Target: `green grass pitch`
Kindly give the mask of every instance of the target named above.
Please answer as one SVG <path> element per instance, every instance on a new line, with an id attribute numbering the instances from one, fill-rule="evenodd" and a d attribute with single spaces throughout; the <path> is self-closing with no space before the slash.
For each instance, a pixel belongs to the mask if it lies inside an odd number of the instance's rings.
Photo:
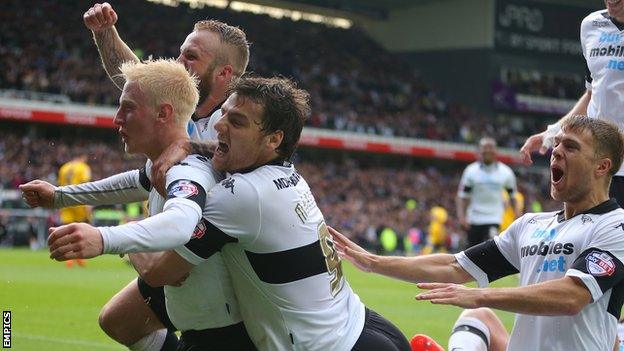
<path id="1" fill-rule="evenodd" d="M 46 251 L 33 252 L 25 249 L 0 249 L 0 309 L 12 311 L 12 349 L 22 351 L 61 350 L 65 351 L 92 350 L 125 350 L 111 340 L 98 328 L 97 317 L 100 309 L 110 297 L 136 276 L 134 270 L 116 256 L 107 256 L 88 261 L 87 268 L 75 267 L 69 269 L 62 263 L 50 260 Z M 367 306 L 375 310 L 393 322 L 409 337 L 416 333 L 426 333 L 445 345 L 453 322 L 460 312 L 459 308 L 444 306 L 434 306 L 427 302 L 417 302 L 413 297 L 419 292 L 415 285 L 357 271 L 350 264 L 344 264 L 345 275 L 355 291 Z M 510 331 L 514 316 L 508 313 L 498 313 Z M 514 286 L 518 279 L 512 277 L 503 280 L 495 286 Z"/>

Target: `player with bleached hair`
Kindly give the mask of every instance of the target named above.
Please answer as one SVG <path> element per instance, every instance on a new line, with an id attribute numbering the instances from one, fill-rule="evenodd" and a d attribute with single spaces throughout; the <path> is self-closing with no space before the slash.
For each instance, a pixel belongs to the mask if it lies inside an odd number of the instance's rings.
<path id="1" fill-rule="evenodd" d="M 84 224 L 73 224 L 50 230 L 82 235 L 97 233 L 104 238 L 115 237 L 117 245 L 122 245 L 132 238 L 139 240 L 125 252 L 141 252 L 150 233 L 157 233 L 157 242 L 152 248 L 156 250 L 184 244 L 174 240 L 180 232 L 188 236 L 201 234 L 203 226 L 201 220 L 207 190 L 222 179 L 222 175 L 212 170 L 209 160 L 199 155 L 191 155 L 170 169 L 166 174 L 167 198 L 162 197 L 152 185 L 149 169 L 152 161 L 158 158 L 164 150 L 178 140 L 187 138 L 186 126 L 199 100 L 196 78 L 190 76 L 183 65 L 172 60 L 158 60 L 145 63 L 126 62 L 119 69 L 125 82 L 115 120 L 123 140 L 126 152 L 147 155 L 148 161 L 145 168 L 120 174 L 95 182 L 56 188 L 46 182 L 34 181 L 20 187 L 30 206 L 63 207 L 79 203 L 100 204 L 112 204 L 148 200 L 150 217 L 141 221 L 113 227 L 94 227 Z M 130 260 L 142 279 L 132 281 L 104 307 L 102 314 L 110 319 L 100 322 L 109 335 L 133 350 L 190 350 L 194 348 L 207 349 L 254 350 L 253 346 L 244 327 L 230 279 L 220 254 L 215 252 L 206 255 L 203 263 L 184 273 L 165 274 L 171 267 L 154 264 L 161 258 L 176 255 L 172 251 L 148 254 L 129 254 Z M 76 255 L 83 250 L 91 249 L 70 244 L 68 255 Z M 104 252 L 117 252 L 118 247 L 109 245 L 103 248 Z M 182 330 L 182 335 L 179 346 L 174 330 Z M 118 321 L 122 325 L 107 326 L 111 321 Z M 147 304 L 142 301 L 145 296 L 149 297 Z"/>

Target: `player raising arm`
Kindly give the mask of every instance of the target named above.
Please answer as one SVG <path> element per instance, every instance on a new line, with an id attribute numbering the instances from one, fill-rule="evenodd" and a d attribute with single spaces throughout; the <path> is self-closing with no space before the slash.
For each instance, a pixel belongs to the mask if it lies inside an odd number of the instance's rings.
<path id="1" fill-rule="evenodd" d="M 347 259 L 363 270 L 417 283 L 418 287 L 429 290 L 418 295 L 417 300 L 427 300 L 437 304 L 449 304 L 467 308 L 489 307 L 518 313 L 507 350 L 611 350 L 616 336 L 616 326 L 624 298 L 624 212 L 608 194 L 611 178 L 621 166 L 624 147 L 622 135 L 616 126 L 608 122 L 583 116 L 573 116 L 562 120 L 562 129 L 555 138 L 555 146 L 551 159 L 551 197 L 564 203 L 564 209 L 558 212 L 525 214 L 499 236 L 455 255 L 442 254 L 413 257 L 384 257 L 370 254 L 336 231 L 331 230 L 337 250 Z M 509 288 L 485 288 L 489 282 L 520 272 L 520 286 Z M 479 288 L 469 288 L 459 284 L 475 280 Z M 558 333 L 544 333 L 555 329 Z"/>

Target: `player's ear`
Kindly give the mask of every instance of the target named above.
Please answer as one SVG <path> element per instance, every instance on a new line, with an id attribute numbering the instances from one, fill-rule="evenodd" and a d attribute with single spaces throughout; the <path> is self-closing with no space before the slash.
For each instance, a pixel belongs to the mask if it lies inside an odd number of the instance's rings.
<path id="1" fill-rule="evenodd" d="M 232 65 L 226 64 L 218 71 L 217 75 L 217 79 L 226 83 L 229 84 L 229 83 L 234 72 Z"/>
<path id="2" fill-rule="evenodd" d="M 158 113 L 157 117 L 159 121 L 165 122 L 170 121 L 173 119 L 173 106 L 169 103 L 161 103 L 158 108 Z"/>
<path id="3" fill-rule="evenodd" d="M 277 150 L 277 149 L 281 144 L 283 140 L 284 136 L 284 132 L 282 130 L 278 130 L 268 135 L 268 146 L 273 150 Z"/>
<path id="4" fill-rule="evenodd" d="M 602 158 L 598 160 L 598 163 L 595 172 L 597 177 L 609 176 L 608 175 L 609 172 L 613 166 L 611 159 L 607 158 Z"/>

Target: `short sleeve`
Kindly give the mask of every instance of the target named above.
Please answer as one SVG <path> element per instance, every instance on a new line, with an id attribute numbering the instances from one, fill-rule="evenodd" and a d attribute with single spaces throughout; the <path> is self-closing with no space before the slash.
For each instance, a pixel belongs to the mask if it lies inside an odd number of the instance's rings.
<path id="1" fill-rule="evenodd" d="M 592 295 L 592 300 L 596 301 L 607 291 L 623 281 L 624 277 L 624 266 L 622 262 L 624 261 L 624 212 L 617 210 L 618 216 L 609 216 L 609 219 L 602 223 L 597 224 L 596 230 L 585 247 L 585 248 L 573 263 L 571 268 L 566 273 L 567 276 L 571 276 L 579 278 L 586 286 Z"/>
<path id="2" fill-rule="evenodd" d="M 519 273 L 519 259 L 517 251 L 517 232 L 522 225 L 521 221 L 524 217 L 520 217 L 519 219 L 513 222 L 507 230 L 494 238 L 480 244 L 472 247 L 456 255 L 457 261 L 477 282 L 482 287 L 487 286 L 488 283 L 509 275 Z"/>
<path id="3" fill-rule="evenodd" d="M 236 175 L 222 181 L 211 189 L 208 193 L 202 221 L 198 225 L 190 241 L 181 248 L 175 250 L 190 263 L 198 264 L 222 248 L 225 244 L 233 242 L 249 243 L 255 240 L 260 230 L 260 206 L 256 188 L 242 176 Z"/>
<path id="4" fill-rule="evenodd" d="M 457 196 L 461 198 L 470 198 L 474 182 L 471 176 L 471 166 L 468 166 L 463 172 L 459 183 Z"/>

